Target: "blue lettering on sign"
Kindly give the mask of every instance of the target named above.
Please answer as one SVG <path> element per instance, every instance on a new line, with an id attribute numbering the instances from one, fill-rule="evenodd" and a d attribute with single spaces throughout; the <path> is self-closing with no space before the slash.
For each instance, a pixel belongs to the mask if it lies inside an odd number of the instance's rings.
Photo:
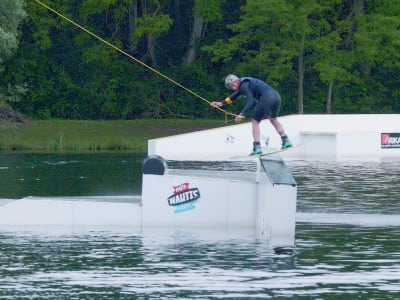
<path id="1" fill-rule="evenodd" d="M 191 210 L 192 210 L 196 207 L 193 204 L 197 202 L 197 199 L 196 201 L 188 203 L 181 204 L 176 206 L 175 211 L 173 212 L 178 213 L 183 212 Z"/>

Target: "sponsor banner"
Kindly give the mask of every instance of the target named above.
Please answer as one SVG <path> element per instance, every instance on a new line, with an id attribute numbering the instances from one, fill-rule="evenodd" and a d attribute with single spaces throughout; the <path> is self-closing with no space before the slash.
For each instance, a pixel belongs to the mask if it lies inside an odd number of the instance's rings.
<path id="1" fill-rule="evenodd" d="M 381 148 L 400 148 L 400 133 L 381 133 Z"/>
<path id="2" fill-rule="evenodd" d="M 169 196 L 167 200 L 169 205 L 175 208 L 175 213 L 178 213 L 194 209 L 196 203 L 200 197 L 200 192 L 198 188 L 190 188 L 188 183 L 183 183 L 177 186 L 173 186 L 173 195 Z"/>

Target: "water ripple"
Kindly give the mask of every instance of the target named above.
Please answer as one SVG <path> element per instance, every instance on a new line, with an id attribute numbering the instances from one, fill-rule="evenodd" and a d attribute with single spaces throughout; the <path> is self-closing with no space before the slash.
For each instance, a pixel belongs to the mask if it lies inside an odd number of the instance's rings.
<path id="1" fill-rule="evenodd" d="M 103 299 L 127 297 L 166 299 L 176 298 L 189 299 L 210 299 L 225 298 L 245 299 L 291 297 L 308 299 L 351 295 L 362 293 L 368 298 L 392 298 L 400 292 L 400 246 L 398 242 L 400 235 L 400 227 L 359 227 L 350 225 L 308 224 L 299 223 L 296 235 L 296 248 L 290 254 L 276 254 L 268 249 L 267 241 L 251 237 L 217 239 L 213 240 L 175 232 L 170 235 L 120 233 L 116 232 L 93 232 L 82 234 L 72 234 L 54 235 L 4 232 L 0 234 L 1 242 L 0 274 L 2 281 L 0 288 L 0 297 L 11 296 L 15 298 L 35 295 L 39 298 L 62 298 L 77 299 L 82 297 Z"/>
<path id="2" fill-rule="evenodd" d="M 356 163 L 328 162 L 306 162 L 302 161 L 296 162 L 287 162 L 290 169 L 298 184 L 298 211 L 305 212 L 362 213 L 400 214 L 399 204 L 400 204 L 399 192 L 400 182 L 400 162 L 360 162 Z"/>

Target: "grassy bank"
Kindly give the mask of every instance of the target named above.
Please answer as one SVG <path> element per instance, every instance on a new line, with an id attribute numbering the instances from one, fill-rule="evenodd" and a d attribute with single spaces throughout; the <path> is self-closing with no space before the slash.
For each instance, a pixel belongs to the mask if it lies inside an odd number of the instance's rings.
<path id="1" fill-rule="evenodd" d="M 225 124 L 220 120 L 140 120 L 118 121 L 91 121 L 59 120 L 47 120 L 45 121 L 32 121 L 21 124 L 6 123 L 0 124 L 0 151 L 57 152 L 124 151 L 141 154 L 147 152 L 147 140 L 151 139 L 223 126 Z"/>

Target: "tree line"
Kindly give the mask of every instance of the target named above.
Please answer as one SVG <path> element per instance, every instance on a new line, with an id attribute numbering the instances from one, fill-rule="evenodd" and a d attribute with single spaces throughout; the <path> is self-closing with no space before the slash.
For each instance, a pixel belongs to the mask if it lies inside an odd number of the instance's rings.
<path id="1" fill-rule="evenodd" d="M 399 69 L 400 65 L 400 3 L 396 0 L 235 0 L 76 0 L 72 1 L 52 0 L 0 0 L 0 106 L 8 105 L 32 118 L 92 119 L 179 118 L 212 118 L 220 116 L 220 112 L 213 109 L 205 102 L 173 83 L 175 81 L 209 101 L 221 100 L 230 93 L 223 86 L 224 77 L 231 73 L 263 79 L 279 91 L 282 98 L 281 114 L 312 113 L 398 113 L 400 109 Z M 168 80 L 105 44 L 43 6 L 41 2 L 172 80 Z M 240 107 L 231 107 L 229 111 L 238 112 Z"/>

